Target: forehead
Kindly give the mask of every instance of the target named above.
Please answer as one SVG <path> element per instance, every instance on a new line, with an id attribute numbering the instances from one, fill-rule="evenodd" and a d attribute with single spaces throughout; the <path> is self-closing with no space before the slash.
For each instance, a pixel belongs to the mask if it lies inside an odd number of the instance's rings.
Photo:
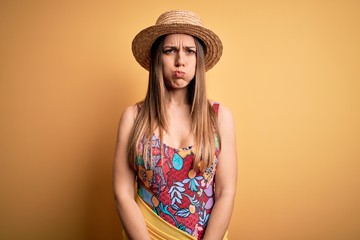
<path id="1" fill-rule="evenodd" d="M 164 40 L 164 45 L 176 45 L 180 44 L 190 46 L 195 46 L 195 41 L 193 36 L 186 34 L 170 34 L 166 36 Z"/>

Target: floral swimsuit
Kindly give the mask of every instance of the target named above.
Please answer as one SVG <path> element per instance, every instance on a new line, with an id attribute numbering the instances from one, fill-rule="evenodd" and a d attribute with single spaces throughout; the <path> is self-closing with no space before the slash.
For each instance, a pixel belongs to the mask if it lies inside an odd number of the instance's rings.
<path id="1" fill-rule="evenodd" d="M 203 172 L 193 170 L 193 166 L 194 156 L 192 152 L 192 146 L 185 148 L 178 149 L 162 144 L 162 148 L 159 137 L 154 134 L 152 138 L 152 155 L 147 164 L 145 165 L 142 154 L 136 157 L 138 194 L 141 198 L 157 215 L 168 223 L 179 229 L 184 231 L 198 239 L 202 239 L 205 230 L 214 204 L 214 178 L 218 161 L 219 149 L 218 143 L 216 140 L 216 154 L 211 165 Z M 214 102 L 213 107 L 216 113 L 219 105 Z M 142 149 L 144 146 L 142 142 L 139 147 L 139 152 L 143 152 Z M 150 145 L 148 150 L 150 151 Z"/>

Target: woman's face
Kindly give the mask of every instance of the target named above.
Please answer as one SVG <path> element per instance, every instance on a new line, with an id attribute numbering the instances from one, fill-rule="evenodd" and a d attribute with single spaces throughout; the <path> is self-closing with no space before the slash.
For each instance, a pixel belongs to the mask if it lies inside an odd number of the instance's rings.
<path id="1" fill-rule="evenodd" d="M 177 89 L 187 87 L 190 82 L 194 78 L 196 69 L 196 47 L 194 39 L 192 36 L 184 34 L 170 34 L 165 37 L 162 52 L 163 72 L 163 76 L 167 86 L 173 89 Z"/>

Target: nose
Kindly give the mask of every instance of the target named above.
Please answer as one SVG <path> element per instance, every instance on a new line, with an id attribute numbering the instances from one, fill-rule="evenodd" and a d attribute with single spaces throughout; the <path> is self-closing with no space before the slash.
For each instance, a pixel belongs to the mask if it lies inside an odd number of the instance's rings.
<path id="1" fill-rule="evenodd" d="M 175 62 L 175 66 L 177 67 L 182 66 L 184 66 L 184 56 L 182 52 L 183 51 L 179 51 L 176 56 Z"/>

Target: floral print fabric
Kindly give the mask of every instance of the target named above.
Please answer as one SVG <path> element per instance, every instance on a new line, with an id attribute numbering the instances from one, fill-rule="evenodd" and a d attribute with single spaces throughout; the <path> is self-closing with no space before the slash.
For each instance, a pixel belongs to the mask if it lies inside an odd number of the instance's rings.
<path id="1" fill-rule="evenodd" d="M 214 204 L 214 179 L 218 157 L 219 149 L 217 143 L 216 155 L 210 167 L 207 168 L 205 172 L 193 171 L 193 164 L 194 156 L 192 152 L 192 146 L 186 148 L 176 149 L 161 143 L 159 138 L 154 133 L 151 143 L 153 148 L 148 147 L 147 152 L 152 153 L 147 164 L 144 163 L 143 155 L 140 155 L 136 158 L 138 194 L 158 216 L 170 224 L 184 231 L 198 239 L 202 239 L 205 230 Z M 139 152 L 143 152 L 142 149 L 144 146 L 142 142 L 139 147 Z"/>

